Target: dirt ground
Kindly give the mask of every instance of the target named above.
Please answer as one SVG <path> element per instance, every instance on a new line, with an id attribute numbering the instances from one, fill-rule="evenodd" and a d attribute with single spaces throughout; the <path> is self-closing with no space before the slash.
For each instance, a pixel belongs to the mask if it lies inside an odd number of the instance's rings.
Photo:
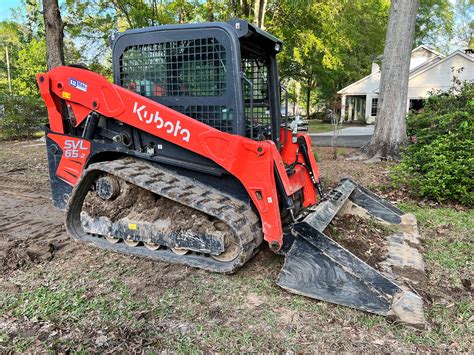
<path id="1" fill-rule="evenodd" d="M 471 211 L 455 211 L 464 218 L 458 223 L 436 223 L 436 217 L 427 217 L 421 224 L 422 233 L 430 235 L 436 243 L 426 242 L 427 276 L 417 290 L 425 299 L 428 327 L 423 331 L 392 323 L 385 318 L 287 293 L 274 284 L 284 258 L 271 253 L 265 246 L 257 256 L 236 274 L 229 276 L 214 274 L 188 267 L 144 260 L 100 250 L 69 240 L 63 226 L 64 214 L 51 205 L 45 146 L 39 141 L 0 142 L 0 352 L 86 351 L 97 352 L 170 350 L 181 352 L 203 351 L 240 352 L 289 351 L 293 352 L 344 351 L 422 352 L 427 351 L 472 351 L 472 264 Z M 328 189 L 341 178 L 348 176 L 391 199 L 419 211 L 417 205 L 403 193 L 389 188 L 388 163 L 371 165 L 345 159 L 350 150 L 341 150 L 337 161 L 332 161 L 330 149 L 317 149 L 324 183 Z M 370 231 L 357 220 L 347 221 L 336 220 L 334 228 L 345 227 L 349 236 L 346 246 L 361 250 L 368 246 L 357 241 L 357 235 Z M 458 257 L 441 259 L 437 256 L 443 243 L 451 247 L 460 240 Z M 381 248 L 377 235 L 373 241 L 373 249 Z M 376 234 L 384 231 L 375 227 Z"/>

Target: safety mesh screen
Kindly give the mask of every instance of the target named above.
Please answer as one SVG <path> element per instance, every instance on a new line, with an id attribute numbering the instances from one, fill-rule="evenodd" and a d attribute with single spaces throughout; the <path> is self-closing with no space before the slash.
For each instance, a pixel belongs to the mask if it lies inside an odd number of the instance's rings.
<path id="1" fill-rule="evenodd" d="M 193 105 L 189 106 L 169 106 L 173 109 L 198 120 L 221 131 L 232 133 L 233 131 L 233 112 L 225 106 L 219 105 Z"/>
<path id="2" fill-rule="evenodd" d="M 254 126 L 260 125 L 263 126 L 267 126 L 271 124 L 270 107 L 268 91 L 268 69 L 266 61 L 260 58 L 242 58 L 242 69 L 247 79 L 252 82 L 253 94 L 253 112 Z M 251 118 L 250 93 L 250 85 L 244 85 L 245 109 L 247 120 Z"/>
<path id="3" fill-rule="evenodd" d="M 127 88 L 147 97 L 172 96 L 196 96 L 200 97 L 219 96 L 224 95 L 226 88 L 226 57 L 225 48 L 214 38 L 196 39 L 129 46 L 124 52 L 121 58 L 120 75 L 122 86 Z"/>

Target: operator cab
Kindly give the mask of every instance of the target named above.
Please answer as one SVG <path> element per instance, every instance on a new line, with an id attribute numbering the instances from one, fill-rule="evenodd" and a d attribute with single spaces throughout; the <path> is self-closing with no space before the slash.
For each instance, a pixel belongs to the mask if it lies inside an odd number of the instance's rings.
<path id="1" fill-rule="evenodd" d="M 242 20 L 233 20 L 227 23 L 206 23 L 179 25 L 167 25 L 127 31 L 112 37 L 114 79 L 115 83 L 222 131 L 247 137 L 257 140 L 272 139 L 279 147 L 280 133 L 280 94 L 276 54 L 281 50 L 282 42 L 268 33 Z"/>

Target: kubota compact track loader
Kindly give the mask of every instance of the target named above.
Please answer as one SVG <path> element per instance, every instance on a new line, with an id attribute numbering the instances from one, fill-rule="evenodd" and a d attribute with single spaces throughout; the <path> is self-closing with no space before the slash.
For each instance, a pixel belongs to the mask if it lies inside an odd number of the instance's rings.
<path id="1" fill-rule="evenodd" d="M 320 174 L 312 150 L 310 137 L 287 129 L 281 121 L 280 90 L 276 57 L 283 44 L 280 40 L 244 21 L 236 20 L 227 23 L 210 23 L 162 26 L 128 31 L 112 37 L 114 85 L 98 74 L 78 66 L 63 66 L 37 75 L 37 81 L 49 115 L 46 137 L 53 200 L 56 207 L 67 210 L 66 227 L 71 237 L 109 250 L 226 273 L 234 272 L 251 258 L 265 239 L 272 251 L 285 255 L 285 264 L 276 283 L 291 292 L 388 316 L 409 323 L 418 324 L 423 322 L 422 300 L 372 268 L 325 235 L 323 231 L 343 205 L 348 204 L 381 221 L 404 227 L 408 218 L 401 211 L 351 180 L 344 180 L 324 197 L 320 183 Z"/>

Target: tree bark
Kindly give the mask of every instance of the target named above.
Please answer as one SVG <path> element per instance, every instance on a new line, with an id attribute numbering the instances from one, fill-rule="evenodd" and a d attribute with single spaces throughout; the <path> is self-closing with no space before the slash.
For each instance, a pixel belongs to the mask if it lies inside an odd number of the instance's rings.
<path id="1" fill-rule="evenodd" d="M 310 110 L 311 88 L 308 84 L 308 86 L 306 90 L 306 116 L 308 120 L 310 117 Z"/>
<path id="2" fill-rule="evenodd" d="M 409 71 L 410 61 L 415 29 L 416 15 L 419 4 L 419 0 L 392 0 L 391 5 L 382 64 L 380 86 L 380 92 L 378 100 L 378 111 L 374 133 L 370 141 L 362 150 L 370 158 L 399 158 L 400 150 L 407 138 L 405 117 L 407 113 L 407 102 Z"/>
<path id="3" fill-rule="evenodd" d="M 58 4 L 58 0 L 43 0 L 43 12 L 45 25 L 46 45 L 47 50 L 46 54 L 47 58 L 47 66 L 49 70 L 57 66 L 64 65 L 64 45 L 63 41 L 64 35 L 63 30 L 64 26 L 62 20 Z"/>
<path id="4" fill-rule="evenodd" d="M 256 0 L 254 6 L 254 21 L 258 28 L 265 29 L 264 22 L 267 4 L 267 0 Z"/>
<path id="5" fill-rule="evenodd" d="M 239 9 L 239 5 L 237 0 L 231 0 L 231 4 L 232 12 L 233 17 L 239 17 L 240 12 Z"/>
<path id="6" fill-rule="evenodd" d="M 249 19 L 250 15 L 250 6 L 248 2 L 248 0 L 240 0 L 240 5 L 243 15 L 246 19 Z"/>

